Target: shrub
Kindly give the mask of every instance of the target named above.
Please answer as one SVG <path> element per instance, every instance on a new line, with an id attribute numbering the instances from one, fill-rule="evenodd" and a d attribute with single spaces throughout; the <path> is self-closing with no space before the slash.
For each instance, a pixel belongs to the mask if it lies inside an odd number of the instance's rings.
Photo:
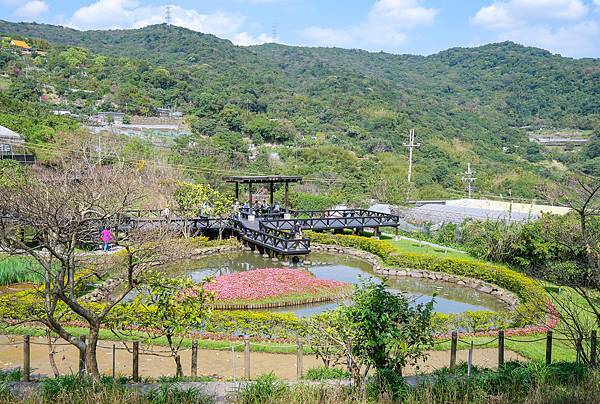
<path id="1" fill-rule="evenodd" d="M 340 368 L 321 366 L 317 367 L 308 369 L 305 379 L 312 381 L 334 379 L 345 379 L 349 378 L 349 373 L 345 370 Z"/>
<path id="2" fill-rule="evenodd" d="M 238 402 L 245 404 L 260 404 L 274 400 L 276 400 L 285 394 L 288 390 L 287 386 L 276 378 L 273 373 L 270 373 L 259 376 L 256 381 L 245 386 L 240 392 L 238 396 Z"/>

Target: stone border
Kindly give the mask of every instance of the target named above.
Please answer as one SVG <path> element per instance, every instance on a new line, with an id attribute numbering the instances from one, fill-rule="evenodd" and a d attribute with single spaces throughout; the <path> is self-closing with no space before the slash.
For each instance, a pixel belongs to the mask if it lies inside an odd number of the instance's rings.
<path id="1" fill-rule="evenodd" d="M 84 301 L 95 302 L 105 300 L 109 296 L 112 291 L 123 283 L 126 279 L 117 277 L 109 279 L 82 298 Z M 187 259 L 194 259 L 220 254 L 243 251 L 243 245 L 228 245 L 230 244 L 221 246 L 200 248 L 190 250 L 190 255 L 184 258 Z"/>
<path id="2" fill-rule="evenodd" d="M 350 247 L 346 247 L 335 245 L 311 244 L 312 251 L 317 252 L 324 252 L 345 255 L 349 255 L 365 261 L 371 265 L 375 273 L 386 276 L 406 276 L 416 278 L 422 278 L 452 283 L 479 291 L 493 296 L 507 305 L 510 310 L 515 310 L 519 303 L 519 301 L 515 294 L 496 285 L 474 278 L 449 274 L 441 272 L 403 268 L 383 268 L 381 259 L 377 255 Z"/>

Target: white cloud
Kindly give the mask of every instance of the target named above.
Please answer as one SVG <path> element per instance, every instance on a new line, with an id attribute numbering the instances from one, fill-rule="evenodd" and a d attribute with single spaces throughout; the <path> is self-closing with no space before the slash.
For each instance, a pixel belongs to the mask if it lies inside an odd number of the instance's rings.
<path id="1" fill-rule="evenodd" d="M 75 11 L 65 25 L 79 29 L 95 29 L 140 28 L 148 25 L 164 23 L 165 13 L 166 6 L 146 6 L 135 0 L 99 0 L 91 4 L 82 7 Z M 174 25 L 205 33 L 209 33 L 232 40 L 236 44 L 242 45 L 257 44 L 272 41 L 272 38 L 265 34 L 253 36 L 242 30 L 246 19 L 243 15 L 236 13 L 217 12 L 208 14 L 204 14 L 194 9 L 188 9 L 175 5 L 170 5 L 171 23 Z"/>
<path id="2" fill-rule="evenodd" d="M 502 32 L 497 36 L 501 40 L 509 40 L 519 42 L 549 50 L 555 53 L 559 53 L 566 56 L 581 57 L 598 56 L 600 53 L 600 25 L 595 21 L 587 20 L 580 23 L 554 28 L 548 26 L 536 25 L 529 27 L 522 27 Z"/>
<path id="3" fill-rule="evenodd" d="M 15 11 L 15 14 L 21 17 L 27 18 L 31 18 L 36 17 L 48 11 L 49 7 L 45 1 L 41 0 L 33 0 L 27 2 L 20 7 Z"/>
<path id="4" fill-rule="evenodd" d="M 489 28 L 507 28 L 527 24 L 533 21 L 562 20 L 578 20 L 586 16 L 589 10 L 588 6 L 580 0 L 512 0 L 508 1 L 496 1 L 490 5 L 481 8 L 470 20 L 473 24 Z"/>
<path id="5" fill-rule="evenodd" d="M 311 44 L 323 46 L 357 47 L 361 46 L 367 48 L 393 48 L 407 39 L 406 29 L 417 26 L 432 24 L 440 10 L 423 6 L 423 0 L 377 0 L 370 9 L 365 21 L 358 25 L 342 29 L 312 26 L 303 30 L 302 34 Z"/>
<path id="6" fill-rule="evenodd" d="M 586 56 L 596 56 L 600 54 L 600 25 L 594 18 L 589 18 L 591 5 L 580 0 L 508 0 L 506 1 L 495 1 L 491 4 L 483 7 L 471 18 L 471 24 L 493 31 L 498 40 L 509 40 L 546 49 L 567 56 L 579 57 Z M 600 0 L 594 0 L 594 4 L 600 5 Z"/>

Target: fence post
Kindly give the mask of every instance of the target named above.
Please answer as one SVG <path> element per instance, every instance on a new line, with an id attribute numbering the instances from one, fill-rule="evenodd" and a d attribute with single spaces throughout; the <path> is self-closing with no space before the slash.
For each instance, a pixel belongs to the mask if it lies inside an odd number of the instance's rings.
<path id="1" fill-rule="evenodd" d="M 499 368 L 503 366 L 504 364 L 504 330 L 500 330 L 498 333 L 498 366 Z"/>
<path id="2" fill-rule="evenodd" d="M 114 343 L 112 346 L 112 373 L 113 383 L 116 375 L 116 346 Z"/>
<path id="3" fill-rule="evenodd" d="M 591 359 L 590 358 L 590 363 L 592 367 L 596 367 L 597 365 L 597 331 L 593 330 L 591 333 L 590 353 Z"/>
<path id="4" fill-rule="evenodd" d="M 26 334 L 23 338 L 23 362 L 22 377 L 22 381 L 26 382 L 30 382 L 30 361 L 31 357 L 30 352 L 30 336 Z"/>
<path id="5" fill-rule="evenodd" d="M 84 345 L 84 349 L 83 350 L 79 350 L 79 376 L 83 376 L 85 372 L 85 351 L 87 347 L 85 344 L 86 340 L 86 336 L 84 335 L 79 336 L 80 340 Z"/>
<path id="6" fill-rule="evenodd" d="M 250 381 L 250 349 L 249 336 L 245 335 L 244 338 L 244 360 L 245 378 Z"/>
<path id="7" fill-rule="evenodd" d="M 134 383 L 135 382 L 139 382 L 139 342 L 134 340 L 132 349 L 133 359 L 132 365 L 133 369 L 132 371 L 133 375 L 132 374 Z"/>
<path id="8" fill-rule="evenodd" d="M 198 361 L 198 340 L 193 338 L 192 345 L 191 368 L 191 374 L 193 377 L 197 377 Z"/>
<path id="9" fill-rule="evenodd" d="M 303 350 L 302 341 L 298 337 L 297 344 L 297 378 L 300 379 L 303 377 Z"/>
<path id="10" fill-rule="evenodd" d="M 453 331 L 451 335 L 451 342 L 450 363 L 450 369 L 454 369 L 456 365 L 456 361 L 457 343 L 457 332 Z"/>
<path id="11" fill-rule="evenodd" d="M 546 339 L 546 365 L 550 365 L 552 362 L 552 349 L 553 335 L 553 331 L 548 329 Z"/>
<path id="12" fill-rule="evenodd" d="M 468 377 L 470 377 L 472 372 L 472 365 L 473 347 L 473 341 L 471 341 L 470 347 L 468 353 Z"/>

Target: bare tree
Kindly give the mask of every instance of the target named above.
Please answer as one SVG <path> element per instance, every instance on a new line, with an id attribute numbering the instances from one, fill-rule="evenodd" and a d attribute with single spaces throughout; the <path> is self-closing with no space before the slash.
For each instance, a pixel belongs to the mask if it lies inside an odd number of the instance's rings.
<path id="1" fill-rule="evenodd" d="M 101 166 L 81 165 L 70 165 L 57 169 L 35 167 L 24 180 L 0 189 L 0 245 L 11 254 L 27 255 L 34 258 L 41 266 L 44 278 L 43 287 L 38 290 L 41 308 L 35 311 L 36 315 L 25 320 L 42 323 L 50 330 L 78 348 L 85 358 L 86 371 L 93 378 L 99 380 L 99 375 L 96 352 L 100 328 L 109 312 L 135 288 L 139 281 L 138 277 L 144 266 L 156 266 L 160 243 L 155 232 L 150 235 L 145 232 L 131 233 L 119 242 L 125 244 L 125 254 L 116 254 L 111 263 L 109 257 L 97 256 L 95 266 L 89 255 L 78 253 L 78 248 L 97 244 L 100 230 L 105 226 L 111 226 L 116 237 L 122 217 L 139 202 L 142 196 L 139 191 L 141 186 L 138 174 L 128 169 Z M 112 293 L 100 304 L 91 306 L 85 297 L 85 291 L 92 280 L 102 280 L 115 274 L 122 274 L 123 283 L 116 293 Z M 85 323 L 89 334 L 85 342 L 73 335 L 65 326 L 74 317 Z M 149 241 L 156 242 L 147 248 L 140 248 Z"/>
<path id="2" fill-rule="evenodd" d="M 582 361 L 589 363 L 591 359 L 584 348 L 587 343 L 591 331 L 600 327 L 600 178 L 580 174 L 569 177 L 558 189 L 552 191 L 552 199 L 571 208 L 576 218 L 566 216 L 560 219 L 557 225 L 549 226 L 544 229 L 544 237 L 549 241 L 558 245 L 566 252 L 560 261 L 545 269 L 545 278 L 559 285 L 567 287 L 567 290 L 550 290 L 560 314 L 562 328 L 573 344 L 580 352 Z"/>

